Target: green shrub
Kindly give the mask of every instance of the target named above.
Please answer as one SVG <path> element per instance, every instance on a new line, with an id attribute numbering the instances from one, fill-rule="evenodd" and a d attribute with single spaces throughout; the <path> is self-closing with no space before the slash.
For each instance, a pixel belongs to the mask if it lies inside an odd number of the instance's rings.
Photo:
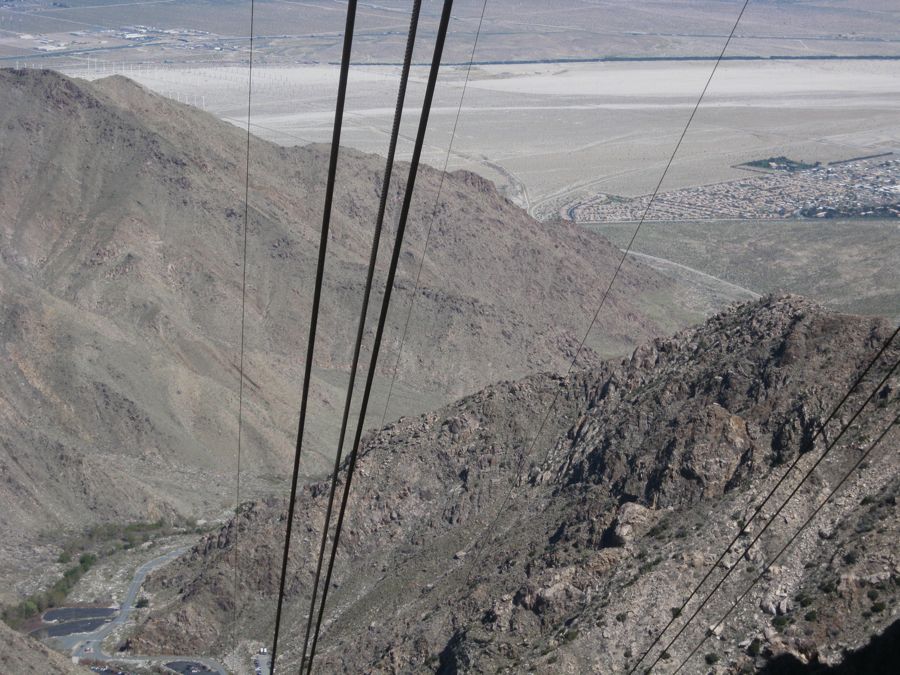
<path id="1" fill-rule="evenodd" d="M 879 598 L 879 594 L 878 590 L 874 589 L 870 589 L 867 593 L 867 596 L 870 600 L 875 601 Z"/>
<path id="2" fill-rule="evenodd" d="M 571 629 L 566 631 L 563 637 L 564 642 L 569 642 L 573 641 L 577 638 L 579 634 L 579 630 L 577 629 Z"/>
<path id="3" fill-rule="evenodd" d="M 653 537 L 657 537 L 664 532 L 665 532 L 668 527 L 668 523 L 665 521 L 661 521 L 652 527 L 648 532 L 648 536 Z"/>
<path id="4" fill-rule="evenodd" d="M 836 589 L 836 585 L 833 580 L 829 580 L 819 584 L 819 588 L 822 592 L 827 593 L 833 593 Z"/>
<path id="5" fill-rule="evenodd" d="M 706 663 L 709 665 L 715 665 L 719 660 L 719 656 L 714 653 L 707 653 L 704 658 Z"/>
<path id="6" fill-rule="evenodd" d="M 880 613 L 886 609 L 886 603 L 882 601 L 878 601 L 873 603 L 871 607 L 871 611 L 875 613 Z"/>
<path id="7" fill-rule="evenodd" d="M 63 564 L 68 564 L 72 559 L 71 555 L 68 551 L 64 551 L 58 556 L 57 562 Z"/>
<path id="8" fill-rule="evenodd" d="M 809 610 L 804 616 L 805 620 L 809 622 L 813 622 L 817 620 L 817 614 L 816 610 Z"/>
<path id="9" fill-rule="evenodd" d="M 149 599 L 145 596 L 141 596 L 135 604 L 136 608 L 145 608 L 149 606 Z"/>
<path id="10" fill-rule="evenodd" d="M 617 622 L 623 623 L 625 622 L 627 617 L 626 613 L 622 612 L 624 613 L 621 613 L 617 614 L 615 618 Z"/>
<path id="11" fill-rule="evenodd" d="M 762 643 L 759 638 L 754 638 L 749 645 L 747 649 L 748 654 L 753 657 L 757 657 L 761 653 Z"/>

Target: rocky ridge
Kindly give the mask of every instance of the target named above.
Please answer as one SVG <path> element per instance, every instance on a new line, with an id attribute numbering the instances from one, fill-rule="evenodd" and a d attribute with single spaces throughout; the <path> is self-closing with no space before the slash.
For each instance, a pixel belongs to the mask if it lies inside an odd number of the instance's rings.
<path id="1" fill-rule="evenodd" d="M 91 523 L 148 520 L 170 516 L 215 517 L 233 505 L 237 406 L 245 132 L 202 111 L 167 100 L 119 76 L 89 83 L 48 71 L 0 69 L 0 359 L 0 503 L 9 517 L 0 524 L 0 579 L 18 580 L 54 559 L 34 554 L 38 533 L 54 541 Z M 542 226 L 499 195 L 491 182 L 459 171 L 445 180 L 389 416 L 430 409 L 496 380 L 565 366 L 620 254 L 604 239 L 571 226 Z M 327 146 L 281 147 L 253 137 L 251 155 L 243 463 L 245 495 L 278 492 L 290 471 L 304 353 L 328 155 Z M 304 473 L 316 475 L 330 465 L 377 205 L 383 159 L 342 149 L 314 374 L 312 413 Z M 600 354 L 619 353 L 693 314 L 673 308 L 663 277 L 629 260 L 619 277 L 604 325 L 582 357 L 585 364 L 598 364 Z M 392 369 L 441 172 L 421 167 L 381 363 Z M 400 164 L 388 203 L 388 223 L 396 217 L 407 170 Z M 377 386 L 371 419 L 380 421 L 386 386 Z M 375 282 L 384 284 L 384 261 Z"/>
<path id="2" fill-rule="evenodd" d="M 403 419 L 368 437 L 351 499 L 321 644 L 319 667 L 330 672 L 619 672 L 631 666 L 793 460 L 799 465 L 762 513 L 769 516 L 867 394 L 864 386 L 816 442 L 814 432 L 890 332 L 882 320 L 833 314 L 797 297 L 769 298 L 716 315 L 703 326 L 639 347 L 630 358 L 563 378 L 549 374 L 502 382 L 428 415 Z M 900 562 L 897 546 L 898 435 L 893 431 L 862 473 L 853 477 L 689 665 L 687 672 L 735 672 L 757 668 L 784 654 L 808 663 L 840 663 L 845 650 L 861 647 L 896 618 Z M 150 582 L 169 597 L 134 638 L 142 650 L 209 650 L 234 654 L 270 637 L 284 520 L 283 501 L 247 503 L 241 515 Z M 738 548 L 724 562 L 740 564 L 704 611 L 661 658 L 658 672 L 672 670 L 764 566 L 898 409 L 896 375 L 743 559 Z M 324 484 L 312 484 L 299 497 L 283 642 L 286 667 L 296 663 L 326 495 Z M 240 562 L 239 627 L 245 643 L 231 644 L 232 577 L 236 540 Z M 867 381 L 870 390 L 900 354 L 895 344 Z M 532 444 L 544 410 L 556 398 L 556 407 L 538 441 Z M 739 541 L 746 547 L 762 522 L 753 522 Z M 650 666 L 666 639 L 642 666 Z"/>

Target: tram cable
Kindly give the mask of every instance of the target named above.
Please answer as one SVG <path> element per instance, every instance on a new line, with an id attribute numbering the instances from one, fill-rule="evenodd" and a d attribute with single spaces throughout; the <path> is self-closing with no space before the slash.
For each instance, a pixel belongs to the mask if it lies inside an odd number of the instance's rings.
<path id="1" fill-rule="evenodd" d="M 640 664 L 658 643 L 666 632 L 682 614 L 689 602 L 695 597 L 699 590 L 723 561 L 734 545 L 745 533 L 769 501 L 805 455 L 799 452 L 793 461 L 744 523 L 703 577 L 694 587 L 688 596 L 662 629 L 629 670 L 629 675 L 635 672 Z M 900 332 L 900 325 L 881 346 L 879 350 L 853 382 L 848 390 L 835 406 L 827 417 L 819 426 L 817 430 L 810 440 L 811 445 L 825 432 L 828 425 L 837 415 L 853 393 L 858 388 L 874 365 L 878 362 Z"/>
<path id="2" fill-rule="evenodd" d="M 565 378 L 571 374 L 591 332 L 606 302 L 641 228 L 653 205 L 671 166 L 681 146 L 732 39 L 750 1 L 744 0 L 742 7 L 722 48 L 713 66 L 701 92 L 679 137 L 652 194 L 608 284 L 568 367 Z M 469 547 L 477 547 L 480 540 L 489 532 L 494 532 L 499 521 L 513 495 L 516 485 L 520 482 L 526 458 L 531 455 L 558 401 L 561 388 L 557 388 L 534 436 L 520 459 L 518 472 L 493 519 L 475 538 Z M 469 567 L 466 578 L 468 582 L 481 559 L 485 547 L 479 547 Z M 544 460 L 545 462 L 552 448 L 548 448 Z"/>
<path id="3" fill-rule="evenodd" d="M 311 673 L 315 656 L 345 514 L 357 460 L 359 447 L 365 423 L 365 417 L 377 366 L 378 359 L 404 236 L 430 113 L 453 3 L 453 0 L 444 0 L 443 8 L 438 29 L 425 95 L 396 232 L 396 237 L 389 266 L 378 324 L 376 331 L 353 442 L 347 465 L 344 490 L 334 534 L 319 608 L 308 661 L 307 673 Z"/>
<path id="4" fill-rule="evenodd" d="M 251 114 L 255 0 L 250 1 L 248 88 L 247 101 L 247 124 L 243 235 L 242 250 L 242 265 L 239 352 L 240 352 L 238 372 L 239 376 L 236 465 L 236 490 L 234 540 L 232 638 L 234 650 L 237 650 L 237 624 L 239 600 L 239 523 L 242 446 L 245 339 L 248 233 L 249 225 L 249 202 L 251 143 Z"/>
<path id="5" fill-rule="evenodd" d="M 357 4 L 357 0 L 348 0 L 334 124 L 327 177 L 322 226 L 320 236 L 313 300 L 311 311 L 299 418 L 285 535 L 273 640 L 270 661 L 270 675 L 274 673 L 282 614 L 293 521 L 296 503 L 296 497 L 303 442 L 317 328 L 319 308 L 321 298 L 331 214 L 343 118 Z"/>
<path id="6" fill-rule="evenodd" d="M 899 359 L 891 368 L 852 416 L 842 427 L 840 431 L 826 447 L 821 456 L 813 463 L 787 497 L 770 517 L 736 559 L 734 563 L 727 569 L 725 574 L 704 598 L 682 627 L 666 645 L 650 666 L 649 671 L 661 660 L 663 656 L 699 614 L 736 568 L 745 555 L 758 541 L 787 505 L 792 500 L 815 470 L 826 458 L 863 411 L 883 387 L 887 381 L 897 370 L 900 365 Z"/>
<path id="7" fill-rule="evenodd" d="M 414 0 L 411 15 L 392 128 L 383 179 L 379 206 L 372 243 L 365 287 L 360 313 L 341 425 L 325 518 L 322 533 L 307 621 L 301 664 L 305 664 L 328 535 L 341 465 L 342 454 L 347 430 L 363 338 L 386 209 L 396 149 L 400 128 L 421 5 L 421 0 Z"/>
<path id="8" fill-rule="evenodd" d="M 715 634 L 735 608 L 743 601 L 755 585 L 768 573 L 771 568 L 799 536 L 856 470 L 862 467 L 871 454 L 892 429 L 900 423 L 900 414 L 898 414 L 882 432 L 846 473 L 828 495 L 814 510 L 795 533 L 782 547 L 778 552 L 750 584 L 746 590 L 738 597 L 718 622 L 705 633 L 703 637 L 676 669 L 673 674 L 674 675 L 681 671 L 687 663 L 707 640 L 711 634 Z"/>
<path id="9" fill-rule="evenodd" d="M 450 137 L 437 191 L 431 213 L 430 219 L 421 253 L 409 304 L 385 403 L 380 425 L 383 429 L 386 420 L 392 395 L 399 371 L 401 358 L 408 333 L 413 309 L 420 284 L 421 275 L 430 240 L 431 235 L 446 176 L 453 144 L 457 130 L 461 112 L 469 81 L 471 71 L 483 23 L 486 7 L 488 0 L 483 0 L 481 12 L 479 19 L 462 89 Z"/>

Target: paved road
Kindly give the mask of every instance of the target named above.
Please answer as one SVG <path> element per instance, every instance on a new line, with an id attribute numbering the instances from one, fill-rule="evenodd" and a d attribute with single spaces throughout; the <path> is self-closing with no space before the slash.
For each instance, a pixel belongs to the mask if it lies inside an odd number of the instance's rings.
<path id="1" fill-rule="evenodd" d="M 92 658 L 98 658 L 99 645 L 111 632 L 125 623 L 131 614 L 140 589 L 148 574 L 154 570 L 170 562 L 187 551 L 190 547 L 181 547 L 144 564 L 137 569 L 116 616 L 112 620 L 95 630 L 56 638 L 56 642 L 72 652 L 72 656 L 88 656 Z M 83 651 L 88 647 L 92 648 L 90 652 Z"/>
<path id="2" fill-rule="evenodd" d="M 116 663 L 146 666 L 151 662 L 191 662 L 201 664 L 217 675 L 227 675 L 225 668 L 214 660 L 205 658 L 185 655 L 139 656 L 122 657 L 110 656 L 102 652 L 102 642 L 117 628 L 123 625 L 129 618 L 141 588 L 149 573 L 165 565 L 189 550 L 190 546 L 185 546 L 158 557 L 144 564 L 137 569 L 117 615 L 111 621 L 91 631 L 53 638 L 54 643 L 71 653 L 73 657 L 98 661 L 110 661 Z"/>
<path id="3" fill-rule="evenodd" d="M 253 657 L 254 672 L 259 672 L 263 675 L 268 675 L 270 671 L 270 654 L 258 654 Z"/>
<path id="4" fill-rule="evenodd" d="M 664 270 L 674 268 L 676 268 L 696 276 L 712 285 L 713 287 L 718 286 L 722 288 L 738 294 L 745 294 L 751 298 L 757 299 L 763 296 L 759 293 L 716 277 L 707 273 L 670 260 L 631 250 L 628 255 L 644 260 L 652 267 L 658 267 Z"/>

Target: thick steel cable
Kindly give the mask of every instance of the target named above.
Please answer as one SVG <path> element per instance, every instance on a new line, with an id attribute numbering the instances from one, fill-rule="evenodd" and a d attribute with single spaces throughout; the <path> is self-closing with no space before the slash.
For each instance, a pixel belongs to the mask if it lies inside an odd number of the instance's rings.
<path id="1" fill-rule="evenodd" d="M 793 498 L 819 465 L 830 453 L 853 423 L 897 369 L 900 364 L 900 360 L 898 360 L 874 389 L 838 434 L 826 447 L 823 453 L 806 472 L 803 477 L 762 527 L 752 540 L 744 549 L 731 566 L 727 569 L 725 574 L 715 585 L 675 635 L 664 647 L 650 666 L 648 672 L 662 659 L 662 655 L 666 653 L 698 615 L 739 564 L 743 558 L 757 542 L 782 511 Z"/>
<path id="2" fill-rule="evenodd" d="M 358 455 L 358 451 L 365 423 L 365 417 L 377 366 L 377 362 L 386 322 L 394 283 L 423 146 L 452 7 L 454 0 L 445 0 L 438 29 L 431 66 L 402 205 L 379 318 L 352 447 L 348 462 L 344 490 L 335 530 L 314 633 L 307 672 L 312 674 L 312 669 L 342 528 Z"/>
<path id="3" fill-rule="evenodd" d="M 335 112 L 335 117 L 326 187 L 322 226 L 320 238 L 313 301 L 311 311 L 300 412 L 295 450 L 290 497 L 289 501 L 273 641 L 270 662 L 270 674 L 274 673 L 282 613 L 291 537 L 296 501 L 296 496 L 312 369 L 319 308 L 323 283 L 325 262 L 330 224 L 330 220 L 339 150 L 357 4 L 357 0 L 348 0 L 340 73 Z"/>
<path id="4" fill-rule="evenodd" d="M 330 489 L 311 597 L 300 668 L 305 663 L 323 563 L 340 469 L 343 449 L 348 425 L 357 372 L 379 248 L 396 149 L 402 117 L 410 68 L 414 49 L 421 4 L 421 0 L 414 0 L 410 19 L 410 23 L 386 162 L 378 211 L 371 249 L 364 294 L 360 311 L 352 361 Z"/>
<path id="5" fill-rule="evenodd" d="M 590 333 L 593 328 L 642 226 L 653 205 L 666 176 L 677 154 L 732 39 L 749 2 L 745 0 L 730 32 L 683 129 L 651 196 L 613 274 L 611 279 L 568 367 L 565 378 L 571 374 L 584 347 Z M 494 529 L 507 506 L 521 477 L 526 458 L 532 453 L 558 401 L 561 388 L 557 388 L 549 406 L 526 452 L 521 458 L 518 473 L 495 516 L 489 524 L 475 540 L 472 545 L 476 545 L 484 534 Z M 483 546 L 472 559 L 466 578 L 467 582 L 471 579 L 471 575 L 481 558 Z M 548 458 L 552 448 L 548 448 L 544 461 Z"/>
<path id="6" fill-rule="evenodd" d="M 658 643 L 666 632 L 675 622 L 700 589 L 731 550 L 735 544 L 762 510 L 804 456 L 806 454 L 799 452 L 797 456 L 746 521 L 721 554 L 694 588 L 668 622 L 629 670 L 629 675 L 635 672 L 641 663 Z M 872 368 L 879 360 L 900 332 L 900 325 L 884 343 L 834 408 L 810 440 L 811 444 L 815 442 L 838 413 Z"/>
<path id="7" fill-rule="evenodd" d="M 236 491 L 234 529 L 234 562 L 232 632 L 232 639 L 235 651 L 237 654 L 237 627 L 239 584 L 239 523 L 241 475 L 243 411 L 245 332 L 245 322 L 249 212 L 250 160 L 251 138 L 251 116 L 254 19 L 255 0 L 251 0 L 250 5 L 248 85 L 247 106 L 247 124 L 243 238 L 240 325 L 239 390 L 237 433 L 237 444 Z"/>
<path id="8" fill-rule="evenodd" d="M 858 468 L 863 464 L 873 451 L 893 428 L 900 422 L 900 414 L 898 414 L 843 477 L 824 500 L 816 508 L 796 532 L 765 567 L 755 578 L 750 585 L 737 599 L 718 622 L 705 635 L 680 664 L 673 674 L 677 674 L 694 655 L 706 641 L 710 635 L 716 632 L 735 608 L 742 602 L 752 589 L 768 572 L 772 566 L 785 552 L 835 494 Z"/>
<path id="9" fill-rule="evenodd" d="M 456 133 L 473 63 L 486 9 L 487 0 L 484 0 L 469 60 L 467 66 L 466 74 L 444 162 L 428 228 L 426 233 L 409 305 L 386 400 L 380 425 L 383 429 L 386 420 L 390 401 L 399 371 L 401 358 L 408 332 L 425 258 L 427 252 L 440 198 L 444 184 L 452 148 Z"/>

